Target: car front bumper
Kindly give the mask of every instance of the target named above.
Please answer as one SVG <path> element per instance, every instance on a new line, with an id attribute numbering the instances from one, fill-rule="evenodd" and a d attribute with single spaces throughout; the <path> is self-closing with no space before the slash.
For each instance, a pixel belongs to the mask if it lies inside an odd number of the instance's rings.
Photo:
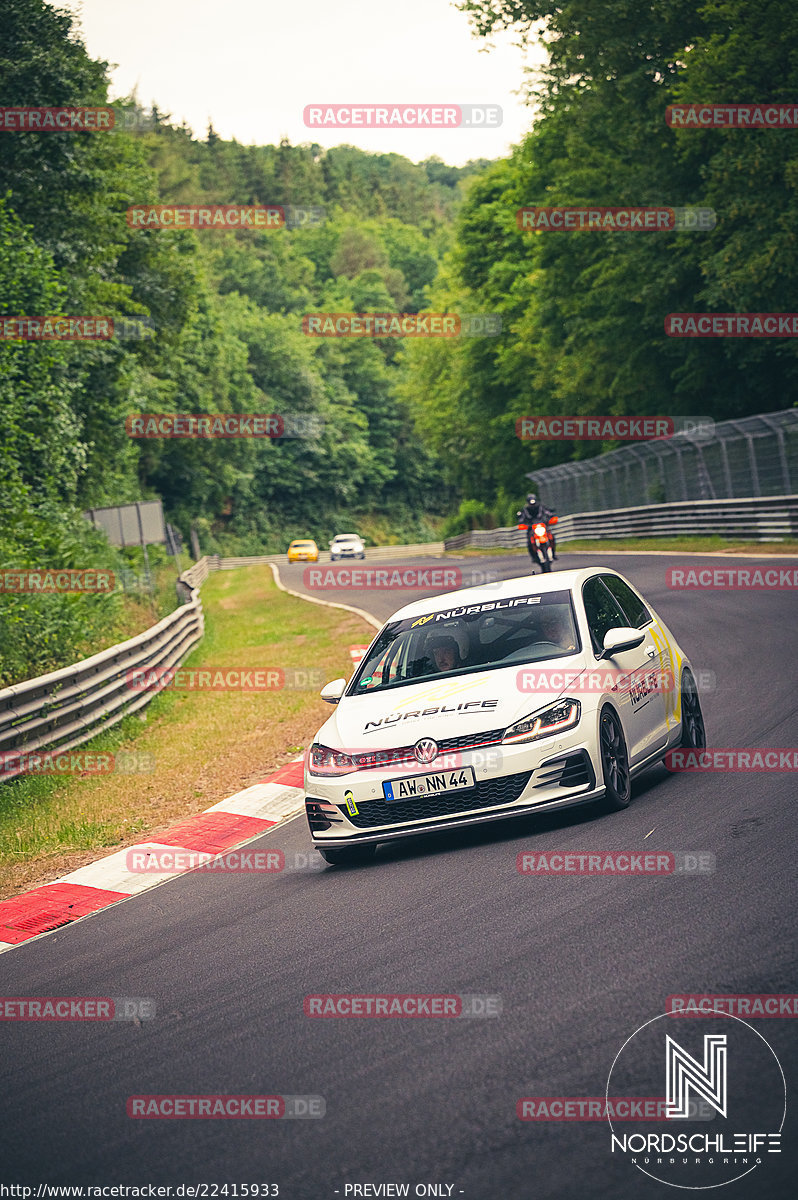
<path id="1" fill-rule="evenodd" d="M 592 802 L 604 794 L 603 783 L 597 783 L 596 766 L 583 738 L 563 745 L 560 738 L 556 747 L 498 746 L 458 754 L 455 768 L 474 766 L 476 786 L 464 790 L 440 792 L 403 801 L 387 801 L 383 796 L 382 781 L 436 771 L 436 764 L 414 770 L 394 767 L 376 772 L 357 772 L 331 779 L 305 774 L 306 813 L 314 846 L 334 848 L 354 844 L 382 842 L 444 829 Z M 356 813 L 350 811 L 343 795 L 351 791 Z M 500 761 L 491 761 L 491 753 L 498 754 Z"/>

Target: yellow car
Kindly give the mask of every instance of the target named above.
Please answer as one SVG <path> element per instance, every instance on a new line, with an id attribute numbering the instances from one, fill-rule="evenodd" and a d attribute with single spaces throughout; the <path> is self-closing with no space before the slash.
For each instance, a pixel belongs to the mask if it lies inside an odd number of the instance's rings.
<path id="1" fill-rule="evenodd" d="M 300 561 L 313 562 L 318 562 L 319 558 L 319 552 L 317 544 L 311 539 L 301 539 L 292 541 L 288 548 L 287 555 L 289 563 Z"/>

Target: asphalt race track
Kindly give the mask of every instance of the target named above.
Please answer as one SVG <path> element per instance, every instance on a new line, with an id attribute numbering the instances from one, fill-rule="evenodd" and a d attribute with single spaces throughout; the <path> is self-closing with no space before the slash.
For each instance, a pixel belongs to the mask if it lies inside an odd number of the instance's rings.
<path id="1" fill-rule="evenodd" d="M 561 1197 L 663 1198 L 663 1186 L 611 1153 L 606 1122 L 522 1122 L 515 1111 L 522 1096 L 603 1096 L 612 1059 L 637 1027 L 662 1012 L 671 993 L 798 993 L 796 959 L 795 774 L 670 774 L 660 766 L 637 781 L 631 808 L 607 817 L 585 809 L 431 836 L 380 849 L 372 866 L 348 869 L 322 867 L 270 875 L 189 874 L 0 957 L 3 996 L 154 996 L 156 1019 L 140 1022 L 3 1022 L 1 1122 L 5 1182 L 81 1184 L 277 1183 L 283 1200 L 345 1197 L 346 1184 L 445 1185 L 440 1195 L 479 1200 Z M 798 746 L 795 595 L 787 591 L 672 591 L 666 584 L 668 566 L 742 563 L 729 558 L 562 554 L 559 568 L 605 563 L 625 573 L 654 604 L 711 686 L 701 693 L 710 747 Z M 714 852 L 716 873 L 696 876 L 544 878 L 519 876 L 515 859 L 520 850 L 642 850 Z M 316 1120 L 133 1120 L 125 1114 L 129 1095 L 177 1094 L 315 1095 L 325 1097 L 326 1117 Z M 307 994 L 348 993 L 475 993 L 501 997 L 502 1015 L 484 1019 L 309 1019 L 302 1009 Z M 796 1196 L 796 1018 L 753 1020 L 782 1063 L 789 1093 L 783 1152 L 721 1194 L 760 1200 Z M 527 572 L 526 559 L 511 557 L 413 560 L 404 566 L 496 572 L 503 578 Z M 367 609 L 382 619 L 424 590 L 386 593 L 357 590 L 312 593 Z M 283 849 L 290 862 L 310 845 L 302 817 L 254 844 Z M 757 1061 L 737 1058 L 734 1078 L 757 1095 Z M 304 566 L 281 569 L 285 586 L 301 590 Z"/>

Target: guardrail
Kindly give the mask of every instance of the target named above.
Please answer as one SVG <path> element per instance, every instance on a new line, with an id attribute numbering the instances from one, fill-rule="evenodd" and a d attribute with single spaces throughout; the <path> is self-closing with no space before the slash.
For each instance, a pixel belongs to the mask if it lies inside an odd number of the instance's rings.
<path id="1" fill-rule="evenodd" d="M 158 694 L 156 689 L 137 690 L 128 683 L 130 671 L 167 671 L 177 666 L 203 637 L 204 621 L 199 590 L 211 572 L 245 566 L 287 562 L 284 555 L 237 557 L 204 556 L 178 578 L 176 588 L 180 607 L 147 631 L 69 667 L 0 690 L 0 781 L 26 773 L 22 756 L 71 750 L 145 706 Z M 443 541 L 409 546 L 366 548 L 366 559 L 382 559 L 444 553 Z M 328 550 L 320 554 L 321 562 L 329 562 Z"/>
<path id="2" fill-rule="evenodd" d="M 415 557 L 431 555 L 440 555 L 444 553 L 444 543 L 439 541 L 427 543 L 390 546 L 366 547 L 365 560 Z M 218 569 L 226 570 L 244 566 L 267 564 L 287 565 L 287 555 L 283 553 L 274 555 L 229 557 L 209 556 L 212 570 Z M 328 550 L 320 550 L 319 562 L 330 562 L 330 554 Z"/>
<path id="3" fill-rule="evenodd" d="M 601 513 L 575 513 L 560 517 L 554 529 L 559 543 L 584 539 L 617 539 L 631 537 L 681 536 L 714 534 L 757 542 L 772 542 L 798 538 L 798 494 L 772 497 L 756 497 L 726 500 L 693 501 L 616 509 Z M 446 551 L 469 547 L 496 548 L 526 547 L 526 533 L 510 526 L 491 530 L 475 530 L 445 540 Z"/>
<path id="4" fill-rule="evenodd" d="M 151 690 L 136 691 L 129 683 L 129 672 L 136 670 L 168 670 L 178 665 L 203 636 L 204 620 L 198 589 L 208 574 L 208 562 L 204 558 L 177 580 L 180 607 L 145 632 L 69 667 L 0 690 L 0 779 L 10 779 L 26 772 L 22 756 L 51 752 L 66 752 L 83 743 L 149 703 L 156 693 Z"/>

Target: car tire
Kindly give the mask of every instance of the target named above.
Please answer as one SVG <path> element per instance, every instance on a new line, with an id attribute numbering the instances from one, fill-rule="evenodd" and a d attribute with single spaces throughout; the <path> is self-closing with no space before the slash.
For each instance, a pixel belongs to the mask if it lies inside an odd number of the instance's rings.
<path id="1" fill-rule="evenodd" d="M 337 866 L 364 865 L 372 860 L 376 851 L 376 843 L 338 848 L 322 849 L 317 847 L 322 857 L 328 864 Z"/>
<path id="2" fill-rule="evenodd" d="M 605 791 L 603 806 L 606 811 L 619 811 L 628 807 L 631 801 L 631 777 L 628 752 L 620 719 L 614 709 L 608 705 L 602 710 L 599 722 L 599 751 Z"/>
<path id="3" fill-rule="evenodd" d="M 679 747 L 686 749 L 704 749 L 706 745 L 706 734 L 702 711 L 694 678 L 691 672 L 686 669 L 682 675 L 681 690 L 681 697 L 682 717 Z"/>
<path id="4" fill-rule="evenodd" d="M 698 698 L 698 690 L 691 671 L 685 671 L 682 677 L 682 740 L 678 743 L 686 750 L 703 750 L 707 743 L 707 731 L 703 721 L 703 714 L 701 710 L 701 702 Z"/>

